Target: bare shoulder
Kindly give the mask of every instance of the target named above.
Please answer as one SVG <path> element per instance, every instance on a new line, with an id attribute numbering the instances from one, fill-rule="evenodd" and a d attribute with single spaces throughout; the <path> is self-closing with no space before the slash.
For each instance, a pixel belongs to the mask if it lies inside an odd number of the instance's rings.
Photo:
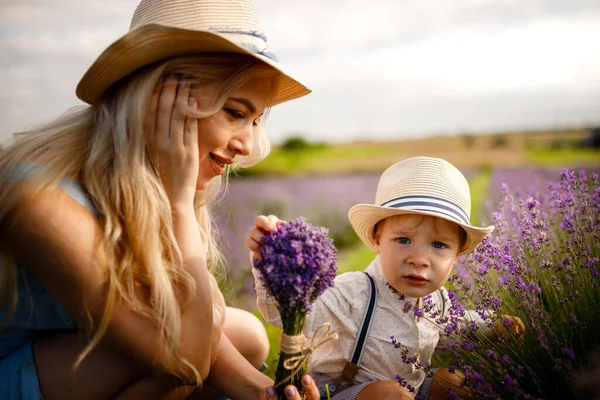
<path id="1" fill-rule="evenodd" d="M 24 245 L 23 241 L 34 240 L 28 244 L 59 241 L 70 237 L 84 239 L 89 236 L 93 236 L 100 228 L 95 216 L 85 207 L 66 193 L 63 189 L 56 187 L 51 187 L 40 189 L 28 181 L 11 183 L 11 190 L 16 201 L 7 219 L 6 229 L 0 233 L 11 245 L 11 249 L 18 251 Z"/>
<path id="2" fill-rule="evenodd" d="M 47 188 L 40 190 L 27 181 L 11 184 L 11 190 L 19 202 L 12 210 L 8 219 L 0 232 L 0 239 L 7 244 L 9 253 L 19 260 L 22 264 L 32 271 L 42 283 L 66 308 L 71 315 L 80 313 L 81 299 L 97 290 L 99 284 L 105 281 L 106 264 L 103 249 L 102 232 L 95 216 L 83 206 L 59 188 Z"/>

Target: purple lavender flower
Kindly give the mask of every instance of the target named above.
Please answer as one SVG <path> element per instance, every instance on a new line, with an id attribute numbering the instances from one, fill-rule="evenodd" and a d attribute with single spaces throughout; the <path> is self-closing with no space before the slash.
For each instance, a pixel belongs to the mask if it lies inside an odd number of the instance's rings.
<path id="1" fill-rule="evenodd" d="M 575 359 L 575 355 L 573 350 L 570 348 L 564 348 L 562 349 L 564 354 L 569 360 L 573 360 Z"/>
<path id="2" fill-rule="evenodd" d="M 490 220 L 496 227 L 494 233 L 484 240 L 472 254 L 462 257 L 448 281 L 452 288 L 449 294 L 451 306 L 442 317 L 430 319 L 437 325 L 452 356 L 451 362 L 464 372 L 465 382 L 476 398 L 518 398 L 525 399 L 578 398 L 572 379 L 588 369 L 595 350 L 600 351 L 596 334 L 600 328 L 600 240 L 600 181 L 597 173 L 575 172 L 564 169 L 557 180 L 543 185 L 544 176 L 533 177 L 515 170 L 510 185 L 496 183 L 492 189 L 501 196 L 490 214 Z M 423 299 L 423 313 L 429 315 L 429 299 Z M 513 182 L 527 183 L 527 188 L 514 190 Z M 407 352 L 400 347 L 403 361 L 412 362 Z M 512 317 L 517 316 L 524 322 L 525 333 Z M 466 315 L 474 315 L 473 310 L 480 318 L 477 324 Z"/>
<path id="3" fill-rule="evenodd" d="M 265 288 L 275 301 L 281 317 L 284 335 L 297 336 L 302 332 L 307 314 L 315 300 L 328 288 L 333 286 L 337 271 L 337 262 L 336 250 L 326 228 L 313 226 L 299 216 L 296 220 L 282 223 L 276 231 L 265 234 L 261 240 L 260 259 L 254 259 L 254 265 L 261 273 L 261 280 Z M 302 392 L 300 380 L 306 369 L 306 363 L 300 366 L 300 370 L 291 371 L 285 367 L 285 361 L 298 354 L 289 354 L 281 351 L 275 375 L 276 389 L 280 398 L 284 398 L 282 383 L 292 383 Z"/>
<path id="4" fill-rule="evenodd" d="M 281 313 L 300 311 L 304 313 L 310 311 L 312 303 L 328 288 L 333 286 L 337 271 L 337 262 L 336 250 L 332 240 L 327 237 L 328 232 L 327 228 L 311 226 L 304 218 L 300 217 L 295 221 L 290 221 L 281 224 L 278 230 L 264 235 L 261 241 L 260 259 L 254 259 L 254 265 L 261 273 L 261 280 L 267 290 L 273 297 L 277 303 Z"/>

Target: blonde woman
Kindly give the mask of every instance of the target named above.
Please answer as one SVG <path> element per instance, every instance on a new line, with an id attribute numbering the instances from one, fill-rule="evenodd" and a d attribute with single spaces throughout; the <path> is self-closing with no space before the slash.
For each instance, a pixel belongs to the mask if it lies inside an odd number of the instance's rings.
<path id="1" fill-rule="evenodd" d="M 251 314 L 226 307 L 215 280 L 221 259 L 211 227 L 211 207 L 229 170 L 254 164 L 268 154 L 268 143 L 262 132 L 262 118 L 270 106 L 308 94 L 310 90 L 289 75 L 268 51 L 250 0 L 215 1 L 143 0 L 135 11 L 130 30 L 100 55 L 78 84 L 77 94 L 87 105 L 73 110 L 50 123 L 19 135 L 0 154 L 0 291 L 3 301 L 0 307 L 0 399 L 60 399 L 215 398 L 223 394 L 235 399 L 274 399 L 273 382 L 257 370 L 269 350 L 263 327 Z M 318 392 L 310 377 L 306 376 L 307 399 L 318 399 Z M 290 386 L 289 399 L 301 398 Z"/>

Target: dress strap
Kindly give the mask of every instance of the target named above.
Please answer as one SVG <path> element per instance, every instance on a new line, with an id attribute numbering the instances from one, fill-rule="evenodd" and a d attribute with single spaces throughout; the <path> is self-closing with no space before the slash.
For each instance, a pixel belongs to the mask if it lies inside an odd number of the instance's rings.
<path id="1" fill-rule="evenodd" d="M 90 211 L 93 215 L 97 216 L 98 214 L 96 208 L 94 207 L 87 194 L 77 183 L 67 178 L 63 178 L 59 183 L 58 187 L 66 194 Z M 31 180 L 39 170 L 43 168 L 41 165 L 30 161 L 20 161 L 16 166 L 9 179 L 10 182 L 23 181 Z"/>

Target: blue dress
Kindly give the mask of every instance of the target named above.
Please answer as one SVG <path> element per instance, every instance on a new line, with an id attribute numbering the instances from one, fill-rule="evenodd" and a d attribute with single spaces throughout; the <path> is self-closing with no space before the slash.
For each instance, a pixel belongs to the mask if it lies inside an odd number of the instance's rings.
<path id="1" fill-rule="evenodd" d="M 45 288 L 35 276 L 17 260 L 17 289 L 18 300 L 17 307 L 11 320 L 12 302 L 9 298 L 0 309 L 0 400 L 36 400 L 43 399 L 39 387 L 39 383 L 32 352 L 32 340 L 43 333 L 55 330 L 68 330 L 77 328 L 74 322 L 52 295 Z M 63 180 L 59 185 L 60 189 L 96 215 L 96 211 L 85 192 L 76 183 L 69 180 Z M 38 166 L 28 162 L 21 162 L 10 177 L 12 181 L 26 180 Z"/>

